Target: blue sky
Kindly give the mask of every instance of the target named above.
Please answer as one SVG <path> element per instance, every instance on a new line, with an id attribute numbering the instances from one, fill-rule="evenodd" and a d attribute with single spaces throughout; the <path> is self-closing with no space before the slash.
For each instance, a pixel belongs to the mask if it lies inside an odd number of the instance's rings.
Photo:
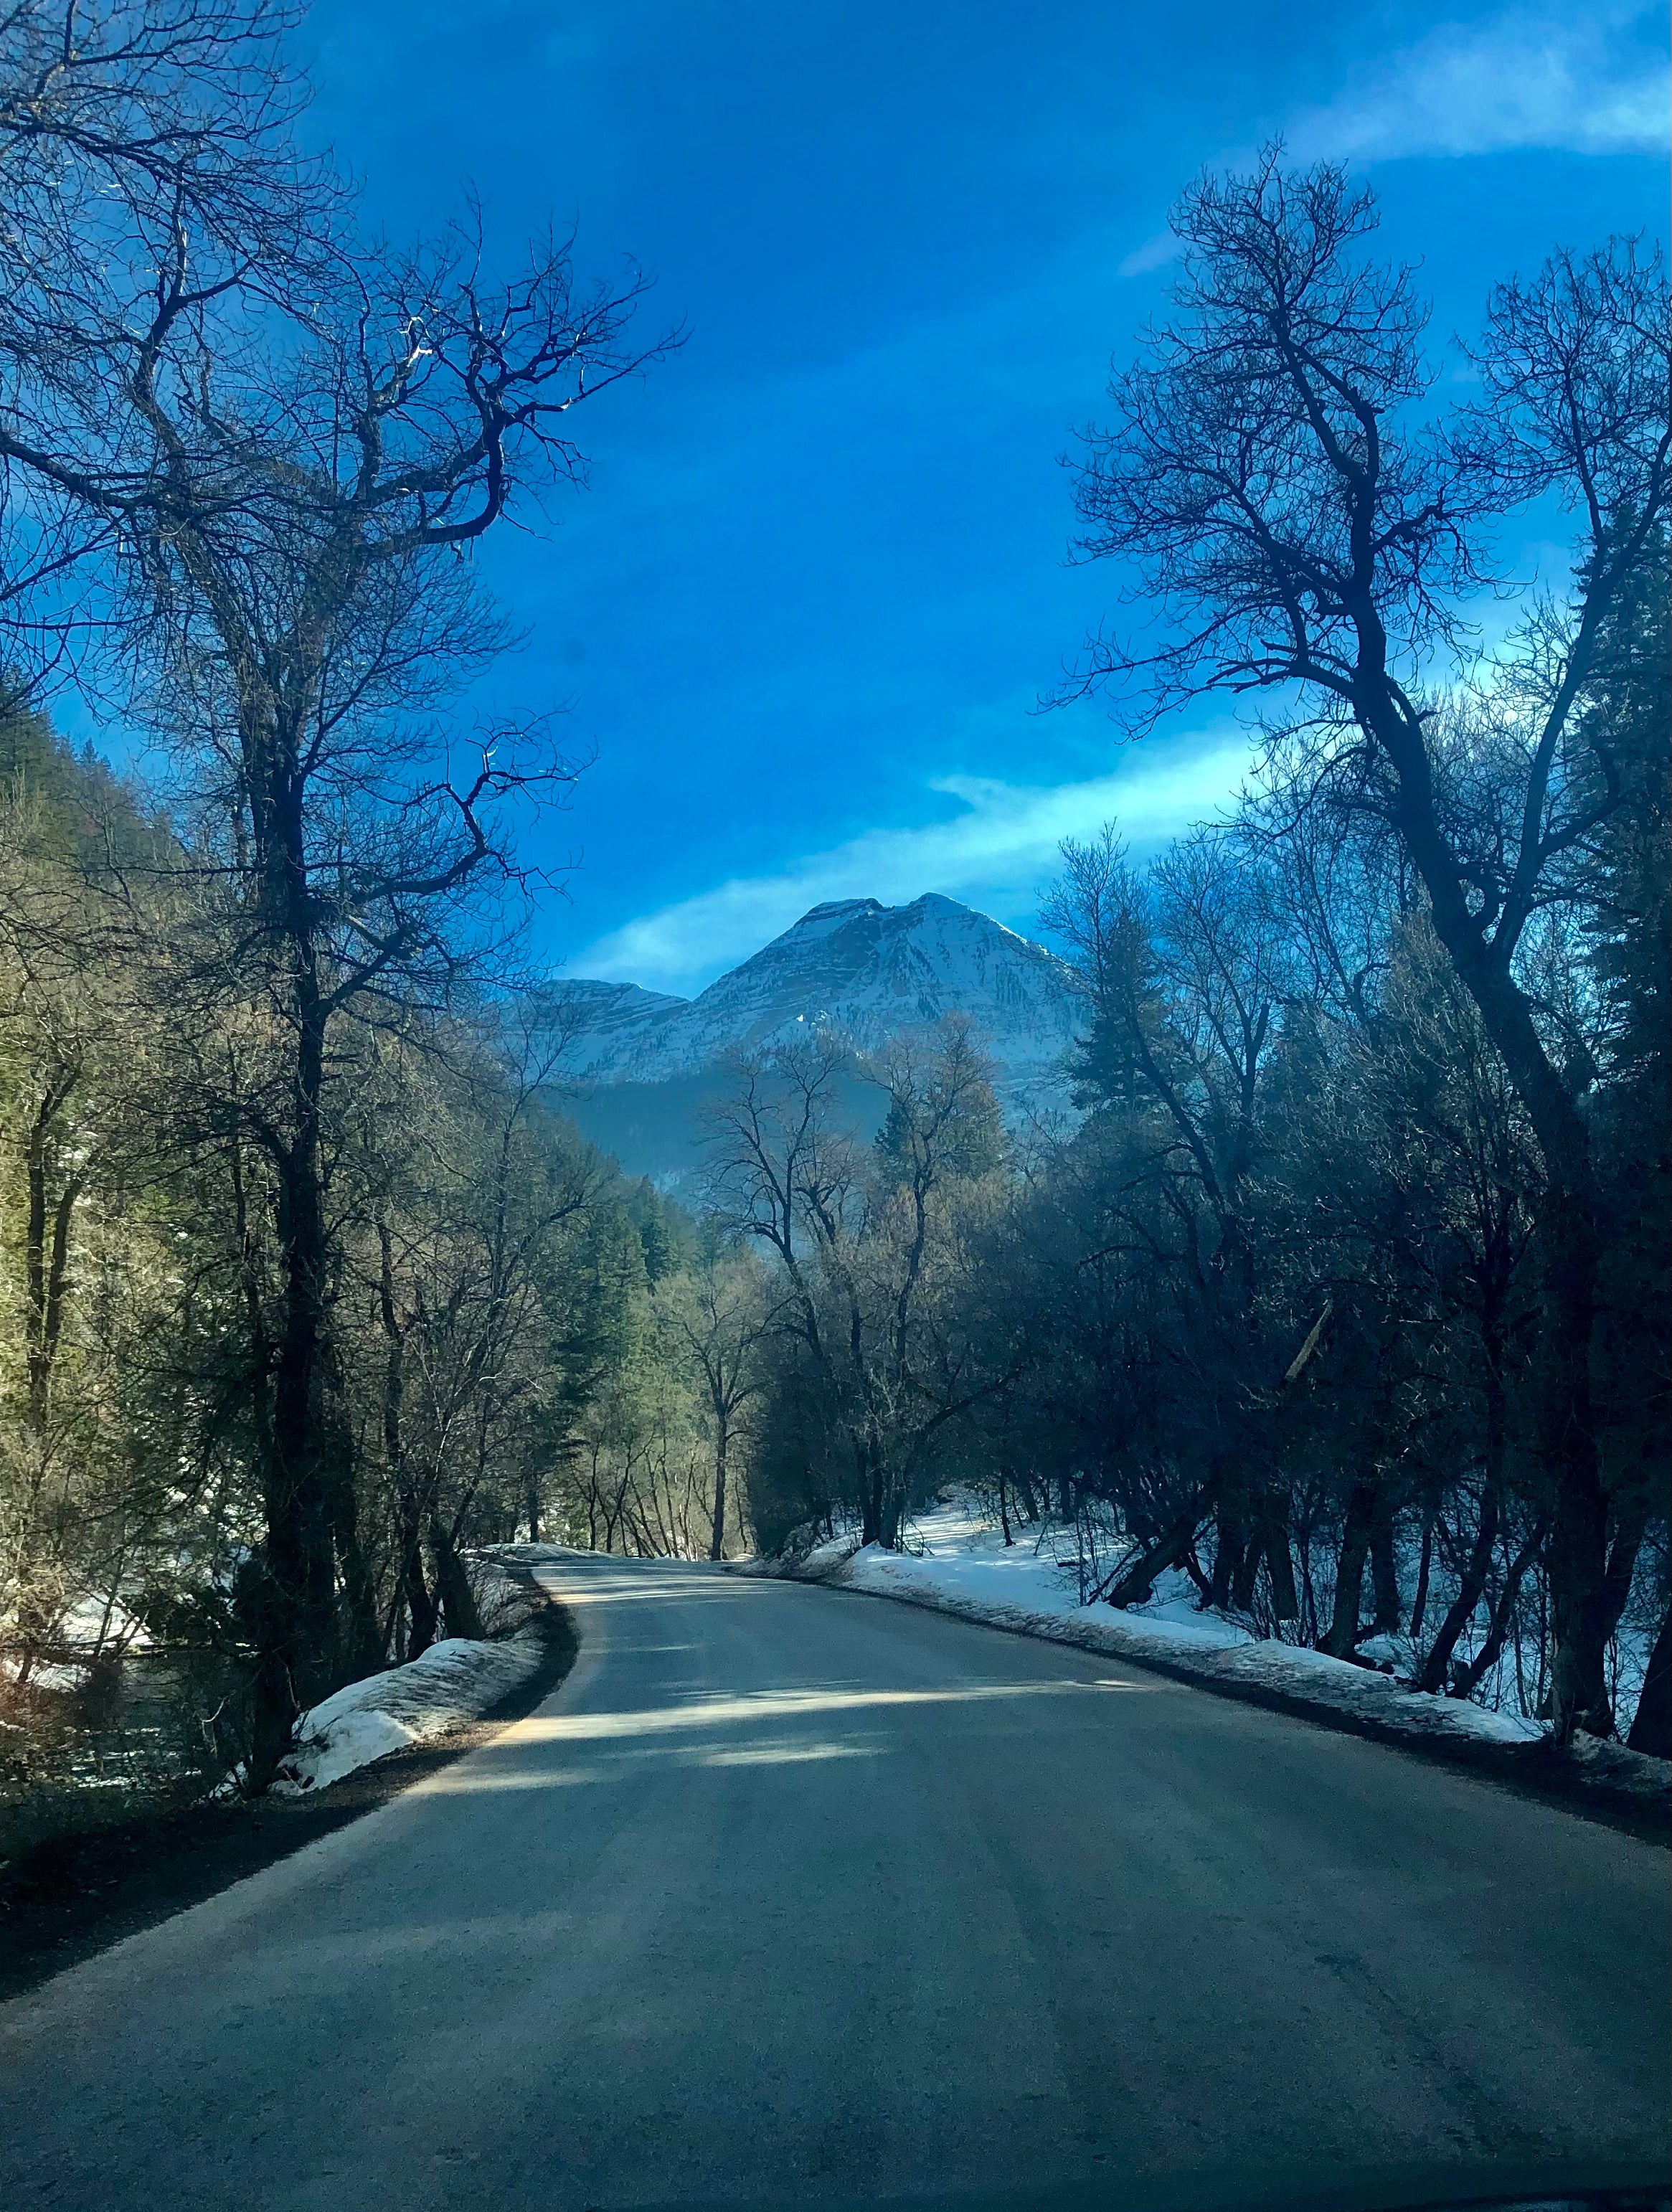
<path id="1" fill-rule="evenodd" d="M 1114 593 L 1108 572 L 1068 566 L 1069 487 L 1056 462 L 1166 283 L 1166 207 L 1201 165 L 1237 161 L 1280 130 L 1298 155 L 1345 155 L 1376 183 L 1389 251 L 1423 260 L 1440 334 L 1472 326 L 1492 278 L 1617 229 L 1664 230 L 1667 56 L 1659 10 L 1334 5 L 1142 7 L 1063 0 L 605 0 L 532 6 L 480 0 L 319 0 L 311 30 L 319 127 L 364 179 L 374 217 L 396 234 L 438 224 L 473 183 L 504 252 L 550 216 L 578 225 L 581 265 L 606 274 L 630 253 L 657 279 L 646 320 L 690 325 L 682 352 L 585 414 L 592 488 L 559 504 L 542 536 L 505 533 L 483 559 L 529 641 L 492 677 L 493 705 L 565 709 L 573 748 L 595 755 L 568 816 L 539 832 L 550 859 L 578 863 L 540 923 L 542 950 L 569 969 L 691 992 L 824 897 L 945 891 L 1028 929 L 1059 838 L 1116 815 L 1144 842 L 1212 808 L 1237 781 L 1247 748 L 1231 723 L 1201 714 L 1126 749 L 1099 709 L 1031 713 Z"/>

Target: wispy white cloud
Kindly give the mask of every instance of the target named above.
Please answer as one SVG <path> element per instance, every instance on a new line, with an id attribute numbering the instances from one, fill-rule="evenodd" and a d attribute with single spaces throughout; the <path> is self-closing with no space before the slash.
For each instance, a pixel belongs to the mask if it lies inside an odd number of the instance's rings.
<path id="1" fill-rule="evenodd" d="M 1665 150 L 1669 73 L 1657 25 L 1652 42 L 1635 36 L 1640 9 L 1604 7 L 1562 15 L 1538 9 L 1511 8 L 1475 24 L 1444 26 L 1328 104 L 1298 118 L 1287 134 L 1292 151 L 1300 158 L 1388 159 L 1426 155 L 1462 155 L 1535 147 L 1595 153 Z"/>
<path id="2" fill-rule="evenodd" d="M 692 992 L 777 935 L 812 907 L 831 899 L 868 896 L 898 904 L 930 891 L 995 900 L 1027 894 L 1052 867 L 1062 838 L 1086 835 L 1112 818 L 1134 847 L 1164 841 L 1218 808 L 1235 792 L 1249 763 L 1247 738 L 1219 732 L 1190 744 L 1181 741 L 1131 754 L 1114 774 L 1075 783 L 1038 788 L 959 775 L 938 779 L 928 788 L 958 801 L 961 811 L 948 820 L 913 828 L 874 830 L 772 874 L 738 878 L 632 921 L 576 956 L 573 972 L 678 992 Z"/>
<path id="3" fill-rule="evenodd" d="M 1164 265 L 1177 255 L 1180 242 L 1171 231 L 1162 231 L 1152 236 L 1124 257 L 1117 265 L 1117 274 L 1122 277 L 1131 277 L 1147 273 Z"/>

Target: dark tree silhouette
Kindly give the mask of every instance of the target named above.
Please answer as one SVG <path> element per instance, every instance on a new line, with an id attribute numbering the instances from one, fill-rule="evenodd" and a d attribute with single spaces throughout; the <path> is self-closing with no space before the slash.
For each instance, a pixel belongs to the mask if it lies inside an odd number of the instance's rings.
<path id="1" fill-rule="evenodd" d="M 1308 741 L 1318 799 L 1374 810 L 1393 828 L 1420 878 L 1437 932 L 1525 1107 L 1542 1154 L 1538 1219 L 1546 1291 L 1540 1448 L 1551 1501 L 1555 1726 L 1611 1728 L 1602 1669 L 1608 1628 L 1609 1503 L 1600 1473 L 1591 1377 L 1597 1318 L 1598 1196 L 1579 1067 L 1570 1063 L 1517 963 L 1534 917 L 1579 897 L 1598 834 L 1620 801 L 1619 766 L 1580 707 L 1602 672 L 1610 614 L 1657 553 L 1669 512 L 1668 312 L 1660 261 L 1625 240 L 1583 258 L 1558 254 L 1532 283 L 1511 282 L 1492 295 L 1474 406 L 1442 426 L 1426 418 L 1425 313 L 1409 272 L 1365 258 L 1376 217 L 1371 195 L 1328 163 L 1297 173 L 1272 150 L 1250 177 L 1201 180 L 1173 217 L 1184 252 L 1173 314 L 1112 383 L 1113 426 L 1090 434 L 1076 483 L 1085 556 L 1128 562 L 1157 617 L 1154 634 L 1095 641 L 1073 689 L 1116 690 L 1139 730 L 1167 708 L 1205 691 L 1283 694 Z M 1438 662 L 1460 636 L 1462 599 L 1485 579 L 1487 526 L 1505 509 L 1539 492 L 1554 492 L 1581 520 L 1574 592 L 1537 609 L 1499 685 L 1500 741 L 1494 774 L 1484 788 L 1445 750 L 1432 686 Z"/>

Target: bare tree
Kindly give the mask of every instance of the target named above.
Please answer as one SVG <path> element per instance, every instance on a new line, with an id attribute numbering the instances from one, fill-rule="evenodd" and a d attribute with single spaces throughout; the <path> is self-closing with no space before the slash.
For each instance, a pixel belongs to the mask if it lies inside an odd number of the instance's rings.
<path id="1" fill-rule="evenodd" d="M 734 1090 L 712 1115 L 714 1202 L 732 1233 L 764 1246 L 782 1270 L 781 1328 L 793 1331 L 845 1445 L 863 1540 L 893 1547 L 941 1432 L 1003 1387 L 1005 1376 L 982 1362 L 952 1285 L 968 1266 L 958 1202 L 1000 1158 L 1001 1138 L 987 1064 L 964 1026 L 952 1023 L 930 1041 L 902 1040 L 867 1066 L 867 1076 L 887 1093 L 887 1117 L 869 1158 L 839 1118 L 837 1086 L 851 1060 L 841 1041 L 823 1036 L 739 1069 Z"/>
<path id="2" fill-rule="evenodd" d="M 489 732 L 457 765 L 435 723 L 440 707 L 506 638 L 462 556 L 523 495 L 582 475 L 568 415 L 660 349 L 631 349 L 624 331 L 640 283 L 584 291 L 563 244 L 548 241 L 508 285 L 486 281 L 473 222 L 414 255 L 356 246 L 331 179 L 293 161 L 289 131 L 299 96 L 277 50 L 289 13 L 216 0 L 134 0 L 80 39 L 76 9 L 15 10 L 15 100 L 0 120 L 21 152 L 16 191 L 50 199 L 65 175 L 78 185 L 46 271 L 14 316 L 19 404 L 0 441 L 15 480 L 81 514 L 114 559 L 115 605 L 145 667 L 154 720 L 173 743 L 202 851 L 203 984 L 261 1000 L 271 1041 L 264 1089 L 224 1106 L 277 1176 L 284 1290 L 272 1351 L 268 1563 L 255 1779 L 277 1763 L 293 1714 L 333 1673 L 332 1579 L 321 1420 L 329 1253 L 320 1127 L 333 1022 L 383 997 L 446 993 L 479 893 L 514 878 L 504 805 L 567 776 L 534 732 Z M 46 319 L 60 294 L 70 302 L 55 337 Z"/>
<path id="3" fill-rule="evenodd" d="M 404 270 L 339 313 L 282 380 L 201 404 L 218 386 L 218 361 L 197 322 L 188 268 L 177 260 L 131 375 L 135 404 L 155 440 L 155 484 L 139 541 L 163 711 L 186 738 L 202 836 L 219 811 L 222 884 L 214 962 L 240 988 L 258 982 L 281 1042 L 268 1095 L 236 1106 L 278 1176 L 285 1287 L 275 1352 L 270 1556 L 277 1605 L 264 1670 L 258 1775 L 281 1753 L 292 1713 L 330 1674 L 331 1589 L 319 1424 L 328 1259 L 319 1123 L 335 1019 L 389 994 L 447 992 L 477 894 L 515 881 L 502 803 L 567 775 L 528 732 L 494 732 L 459 775 L 436 759 L 435 708 L 503 638 L 457 555 L 507 512 L 523 463 L 573 474 L 579 459 L 556 425 L 570 407 L 629 365 L 619 343 L 625 297 L 576 301 L 562 256 L 554 251 L 496 299 L 447 261 Z"/>
<path id="4" fill-rule="evenodd" d="M 738 1516 L 732 1480 L 734 1454 L 751 1405 L 765 1386 L 761 1353 L 775 1326 L 774 1302 L 754 1255 L 729 1246 L 711 1233 L 691 1269 L 669 1285 L 668 1299 L 673 1322 L 696 1370 L 709 1419 L 712 1457 L 708 1557 L 715 1561 L 724 1558 L 728 1515 Z"/>
<path id="5" fill-rule="evenodd" d="M 301 11 L 286 0 L 14 0 L 0 17 L 0 624 L 14 672 L 48 677 L 111 629 L 106 564 L 148 499 L 153 457 L 123 375 L 155 312 L 159 270 L 189 254 L 193 307 L 286 301 L 313 289 L 334 256 L 344 192 L 325 163 L 301 153 L 293 130 L 307 94 L 284 49 Z"/>
<path id="6" fill-rule="evenodd" d="M 1251 177 L 1199 182 L 1174 215 L 1185 253 L 1175 318 L 1148 335 L 1141 359 L 1114 380 L 1115 426 L 1091 435 L 1077 483 L 1085 556 L 1130 559 L 1159 613 L 1160 635 L 1095 645 L 1078 689 L 1114 685 L 1145 701 L 1134 726 L 1203 690 L 1299 694 L 1321 797 L 1376 811 L 1394 829 L 1421 883 L 1436 930 L 1535 1130 L 1544 1176 L 1538 1218 L 1547 1294 L 1541 1449 L 1551 1498 L 1555 1726 L 1611 1728 L 1603 1681 L 1608 1516 L 1590 1397 L 1598 1259 L 1596 1182 L 1581 1096 L 1587 1076 L 1568 1060 L 1519 963 L 1534 916 L 1577 895 L 1592 840 L 1619 800 L 1619 773 L 1578 708 L 1605 667 L 1612 617 L 1664 535 L 1669 485 L 1667 299 L 1659 260 L 1624 240 L 1582 258 L 1559 254 L 1535 280 L 1495 291 L 1478 360 L 1480 400 L 1444 432 L 1415 415 L 1431 381 L 1412 273 L 1363 258 L 1376 219 L 1371 198 L 1330 164 L 1297 175 L 1272 151 Z M 1577 507 L 1582 532 L 1572 599 L 1540 605 L 1497 690 L 1500 754 L 1485 794 L 1441 741 L 1430 690 L 1438 654 L 1460 641 L 1460 597 L 1482 580 L 1480 528 L 1492 514 L 1540 490 Z"/>

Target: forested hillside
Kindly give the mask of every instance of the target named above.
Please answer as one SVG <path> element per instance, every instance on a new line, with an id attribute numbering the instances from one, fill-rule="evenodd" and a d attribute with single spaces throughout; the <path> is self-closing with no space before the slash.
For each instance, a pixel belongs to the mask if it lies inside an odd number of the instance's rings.
<path id="1" fill-rule="evenodd" d="M 117 1656 L 133 1635 L 225 1659 L 259 1652 L 267 1614 L 275 1365 L 286 1322 L 282 1185 L 264 1121 L 285 1046 L 204 946 L 203 915 L 179 888 L 192 851 L 92 757 L 75 759 L 34 714 L 15 708 L 1 725 L 0 944 L 3 948 L 4 1461 L 0 1462 L 0 1616 L 13 1694 Z M 685 1218 L 614 1170 L 545 1100 L 541 1082 L 554 1042 L 531 998 L 445 1010 L 388 998 L 334 1021 L 319 1121 L 327 1351 L 317 1386 L 327 1617 L 318 1667 L 325 1681 L 416 1656 L 438 1636 L 480 1633 L 464 1556 L 475 1545 L 528 1533 L 644 1550 L 697 1552 L 738 1537 L 735 1516 L 714 1517 L 713 1439 L 697 1316 L 717 1275 Z M 222 1733 L 234 1753 L 251 1715 L 233 1709 Z"/>
<path id="2" fill-rule="evenodd" d="M 265 1786 L 301 1710 L 346 1680 L 477 1626 L 465 1553 L 517 1529 L 664 1549 L 736 1544 L 716 1474 L 700 1312 L 718 1277 L 687 1224 L 585 1145 L 546 1095 L 558 1036 L 518 946 L 542 886 L 519 862 L 515 833 L 573 780 L 542 720 L 478 726 L 458 701 L 508 638 L 468 555 L 524 503 L 580 484 L 572 413 L 663 349 L 629 335 L 639 280 L 591 287 L 550 239 L 494 275 L 471 225 L 399 250 L 363 231 L 348 182 L 295 139 L 307 89 L 289 68 L 289 9 L 183 1 L 103 11 L 27 4 L 0 25 L 0 431 L 5 696 L 0 715 L 0 1682 L 9 1803 L 87 1717 L 65 1696 L 108 1685 L 125 1648 L 205 1662 L 174 1718 L 197 1765 Z M 143 774 L 129 782 L 52 735 L 49 704 L 69 693 Z"/>

